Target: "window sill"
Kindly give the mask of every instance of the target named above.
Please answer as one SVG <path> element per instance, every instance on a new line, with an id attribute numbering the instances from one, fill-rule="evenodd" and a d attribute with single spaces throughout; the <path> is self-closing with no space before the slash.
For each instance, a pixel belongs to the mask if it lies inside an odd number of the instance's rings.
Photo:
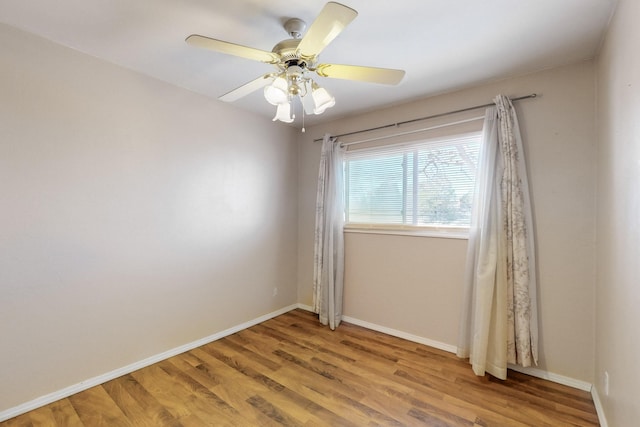
<path id="1" fill-rule="evenodd" d="M 342 230 L 346 233 L 375 234 L 386 235 L 397 235 L 418 237 L 441 238 L 457 239 L 468 240 L 468 228 L 463 228 L 433 227 L 385 226 L 362 224 L 346 224 Z"/>

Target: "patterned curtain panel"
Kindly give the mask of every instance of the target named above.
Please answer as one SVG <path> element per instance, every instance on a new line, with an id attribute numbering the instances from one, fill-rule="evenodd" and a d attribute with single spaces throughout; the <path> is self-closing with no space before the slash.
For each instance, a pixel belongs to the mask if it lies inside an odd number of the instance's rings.
<path id="1" fill-rule="evenodd" d="M 458 348 L 458 356 L 470 359 L 473 370 L 478 375 L 483 375 L 487 372 L 500 379 L 506 379 L 508 363 L 527 367 L 538 363 L 538 328 L 533 224 L 526 168 L 520 132 L 515 111 L 511 102 L 507 97 L 500 95 L 494 99 L 495 107 L 487 108 L 483 130 L 483 143 L 475 192 L 472 224 L 470 230 L 463 305 Z"/>
<path id="2" fill-rule="evenodd" d="M 342 315 L 343 286 L 344 276 L 344 241 L 343 236 L 344 214 L 344 187 L 343 168 L 344 150 L 335 139 L 325 135 L 323 142 L 319 171 L 316 210 L 316 219 L 314 248 L 313 309 L 318 315 L 321 323 L 335 329 L 340 323 Z"/>

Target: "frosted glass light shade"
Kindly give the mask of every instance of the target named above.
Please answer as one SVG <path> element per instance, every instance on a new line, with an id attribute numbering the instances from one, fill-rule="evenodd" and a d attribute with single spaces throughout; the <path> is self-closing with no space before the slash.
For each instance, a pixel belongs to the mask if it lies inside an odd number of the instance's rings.
<path id="1" fill-rule="evenodd" d="M 314 114 L 318 115 L 323 113 L 326 109 L 335 106 L 335 98 L 326 91 L 326 89 L 316 86 L 312 91 L 312 95 L 314 102 Z"/>
<path id="2" fill-rule="evenodd" d="M 275 117 L 271 120 L 274 121 L 279 120 L 286 123 L 292 123 L 295 117 L 291 113 L 291 105 L 288 101 L 277 105 L 277 109 Z"/>
<path id="3" fill-rule="evenodd" d="M 282 77 L 277 77 L 271 84 L 265 87 L 264 92 L 265 99 L 272 105 L 277 105 L 288 102 L 288 85 L 287 80 Z"/>

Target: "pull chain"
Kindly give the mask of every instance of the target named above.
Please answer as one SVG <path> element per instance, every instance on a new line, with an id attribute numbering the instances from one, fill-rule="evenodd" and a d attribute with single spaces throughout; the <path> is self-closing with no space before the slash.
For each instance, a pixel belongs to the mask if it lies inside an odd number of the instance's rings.
<path id="1" fill-rule="evenodd" d="M 305 112 L 304 105 L 302 101 L 302 98 L 300 98 L 302 110 L 302 127 L 301 132 L 304 133 L 306 132 L 305 125 Z"/>

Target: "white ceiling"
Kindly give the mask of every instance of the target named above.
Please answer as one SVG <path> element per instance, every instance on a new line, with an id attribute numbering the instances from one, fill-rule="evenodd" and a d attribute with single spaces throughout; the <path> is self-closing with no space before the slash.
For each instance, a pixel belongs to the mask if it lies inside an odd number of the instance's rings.
<path id="1" fill-rule="evenodd" d="M 472 85 L 591 58 L 596 54 L 616 0 L 397 0 L 393 1 L 341 0 L 344 4 L 359 11 L 359 15 L 320 55 L 321 62 L 406 69 L 407 73 L 400 85 L 394 87 L 319 77 L 315 80 L 335 95 L 338 104 L 321 116 L 306 117 L 308 124 Z M 85 53 L 214 98 L 215 98 L 273 69 L 269 65 L 188 46 L 183 39 L 194 33 L 270 51 L 276 43 L 288 37 L 281 25 L 287 18 L 298 17 L 310 24 L 327 1 L 320 0 L 1 0 L 0 5 L 0 21 Z M 237 107 L 272 118 L 275 108 L 267 103 L 259 91 L 234 103 Z"/>

